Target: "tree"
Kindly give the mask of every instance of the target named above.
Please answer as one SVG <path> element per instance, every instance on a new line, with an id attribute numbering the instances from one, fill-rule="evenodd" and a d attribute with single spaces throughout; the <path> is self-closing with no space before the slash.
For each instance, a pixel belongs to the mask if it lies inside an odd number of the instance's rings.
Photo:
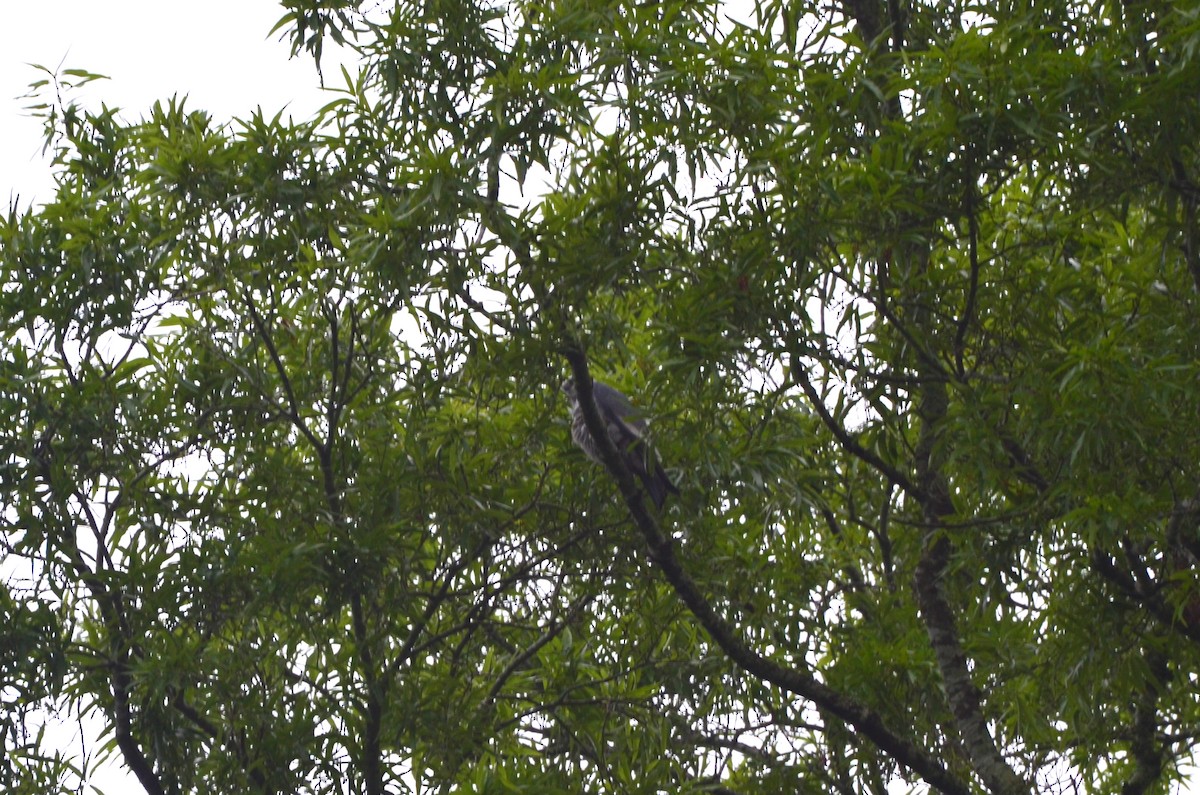
<path id="1" fill-rule="evenodd" d="M 1 476 L 4 501 L 3 784 L 14 792 L 63 791 L 87 774 L 37 737 L 38 709 L 101 717 L 107 746 L 150 792 L 882 792 L 902 786 L 935 792 L 1162 792 L 1183 780 L 1200 731 L 1200 454 L 1198 369 L 1200 5 L 1193 2 L 781 3 L 442 2 L 363 8 L 354 3 L 289 4 L 278 28 L 318 57 L 327 39 L 355 48 L 363 67 L 313 121 L 255 116 L 226 126 L 170 100 L 135 122 L 57 99 L 42 106 L 59 179 L 55 200 L 4 221 Z M 560 382 L 574 376 L 588 425 L 599 429 L 589 386 L 595 374 L 635 397 L 683 493 L 657 514 L 609 444 L 600 469 L 571 446 Z"/>

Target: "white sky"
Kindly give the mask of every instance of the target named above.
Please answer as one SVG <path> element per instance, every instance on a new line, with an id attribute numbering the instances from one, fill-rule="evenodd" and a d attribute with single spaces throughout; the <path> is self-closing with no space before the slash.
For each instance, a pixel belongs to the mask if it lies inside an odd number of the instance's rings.
<path id="1" fill-rule="evenodd" d="M 27 64 L 88 70 L 111 78 L 87 85 L 79 96 L 87 107 L 97 107 L 102 103 L 121 108 L 124 119 L 139 119 L 156 100 L 186 95 L 188 108 L 207 111 L 218 121 L 247 116 L 259 105 L 270 115 L 285 107 L 299 119 L 309 117 L 332 97 L 320 91 L 315 65 L 307 54 L 289 61 L 289 44 L 279 40 L 280 33 L 266 37 L 285 10 L 274 0 L 0 0 L 0 209 L 7 208 L 9 198 L 18 194 L 22 206 L 50 199 L 52 188 L 48 166 L 41 156 L 41 123 L 23 109 L 31 101 L 18 99 L 33 81 L 43 76 Z M 325 76 L 337 85 L 342 83 L 340 72 L 326 57 Z"/>

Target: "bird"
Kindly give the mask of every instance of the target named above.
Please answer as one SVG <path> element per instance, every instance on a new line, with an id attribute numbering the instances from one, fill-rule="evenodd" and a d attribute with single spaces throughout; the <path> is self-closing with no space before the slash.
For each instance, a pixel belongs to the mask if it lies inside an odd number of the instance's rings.
<path id="1" fill-rule="evenodd" d="M 678 494 L 679 490 L 669 479 L 658 458 L 650 449 L 645 439 L 646 421 L 638 415 L 627 396 L 618 390 L 600 381 L 593 380 L 593 392 L 594 402 L 610 438 L 627 467 L 642 482 L 656 509 L 661 510 L 668 494 Z M 571 418 L 571 434 L 574 442 L 592 461 L 603 464 L 598 446 L 587 428 L 579 401 L 574 379 L 567 379 L 561 387 L 569 406 Z"/>

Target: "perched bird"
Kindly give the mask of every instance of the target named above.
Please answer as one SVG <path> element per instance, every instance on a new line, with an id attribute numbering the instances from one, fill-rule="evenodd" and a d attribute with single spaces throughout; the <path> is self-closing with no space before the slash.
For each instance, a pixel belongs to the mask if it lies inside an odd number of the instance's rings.
<path id="1" fill-rule="evenodd" d="M 657 509 L 661 509 L 668 493 L 679 494 L 678 489 L 669 479 L 656 455 L 650 449 L 644 438 L 647 423 L 638 414 L 624 394 L 602 382 L 593 380 L 594 401 L 610 438 L 629 470 L 639 478 Z M 603 464 L 599 449 L 586 426 L 577 395 L 574 379 L 568 379 L 561 387 L 570 407 L 572 440 L 593 461 Z"/>

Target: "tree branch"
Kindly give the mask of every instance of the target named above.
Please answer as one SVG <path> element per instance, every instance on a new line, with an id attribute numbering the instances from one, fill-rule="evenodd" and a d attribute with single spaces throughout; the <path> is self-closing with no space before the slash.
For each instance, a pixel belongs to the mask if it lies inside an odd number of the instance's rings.
<path id="1" fill-rule="evenodd" d="M 801 364 L 794 361 L 791 371 L 796 382 L 802 389 L 818 416 L 842 447 L 848 452 L 876 469 L 915 500 L 922 503 L 925 497 L 915 482 L 907 475 L 883 460 L 875 454 L 861 445 L 830 412 Z"/>
<path id="2" fill-rule="evenodd" d="M 970 786 L 949 770 L 932 754 L 889 728 L 880 715 L 861 703 L 825 685 L 810 673 L 784 666 L 754 651 L 714 609 L 682 566 L 676 556 L 673 541 L 661 531 L 645 504 L 643 493 L 637 486 L 608 435 L 594 402 L 592 384 L 585 355 L 577 344 L 568 344 L 563 352 L 573 371 L 578 401 L 587 427 L 607 468 L 616 480 L 627 506 L 649 549 L 650 555 L 685 605 L 731 661 L 751 675 L 813 702 L 822 709 L 853 727 L 900 764 L 916 773 L 937 790 L 954 795 L 969 795 Z"/>
<path id="3" fill-rule="evenodd" d="M 1015 795 L 1029 792 L 1029 787 L 1008 764 L 996 746 L 982 709 L 982 695 L 972 680 L 952 609 L 943 587 L 943 580 L 953 547 L 949 537 L 939 523 L 954 512 L 948 484 L 942 470 L 938 436 L 949 402 L 945 382 L 934 378 L 920 389 L 915 409 L 920 430 L 914 453 L 922 511 L 929 527 L 920 561 L 914 573 L 914 587 L 921 616 L 935 656 L 955 725 L 973 767 L 988 788 L 997 795 Z"/>
<path id="4" fill-rule="evenodd" d="M 941 583 L 953 548 L 944 532 L 936 531 L 931 535 L 914 575 L 914 585 L 923 621 L 938 664 L 947 700 L 955 719 L 955 724 L 973 766 L 990 790 L 998 795 L 1012 795 L 1029 792 L 1029 788 L 1009 766 L 996 747 L 981 708 L 982 696 L 971 677 L 957 629 L 953 612 Z"/>
<path id="5" fill-rule="evenodd" d="M 956 371 L 960 378 L 966 378 L 964 359 L 966 338 L 975 314 L 980 268 L 978 253 L 979 221 L 976 214 L 975 191 L 974 183 L 967 186 L 966 204 L 969 235 L 969 253 L 970 267 L 966 302 L 958 320 L 954 342 L 954 351 Z"/>
<path id="6" fill-rule="evenodd" d="M 163 783 L 133 733 L 133 712 L 129 701 L 134 681 L 129 669 L 133 654 L 133 633 L 128 623 L 123 605 L 121 584 L 107 574 L 102 576 L 87 565 L 73 532 L 63 532 L 62 543 L 72 568 L 97 604 L 107 634 L 108 648 L 103 652 L 108 656 L 109 682 L 113 700 L 112 717 L 114 738 L 126 764 L 149 795 L 166 795 Z M 102 525 L 91 510 L 87 496 L 81 488 L 75 487 L 70 492 L 80 504 L 82 513 L 97 542 L 97 560 L 104 559 L 112 566 L 102 535 Z M 53 493 L 53 474 L 49 464 L 52 444 L 49 435 L 38 441 L 40 449 L 37 461 L 39 473 Z M 107 510 L 111 513 L 116 508 L 109 506 Z M 107 517 L 103 525 L 107 527 Z"/>
<path id="7" fill-rule="evenodd" d="M 1161 688 L 1170 677 L 1164 654 L 1152 648 L 1147 648 L 1145 652 L 1146 661 L 1154 679 L 1145 684 L 1134 707 L 1130 756 L 1134 764 L 1133 772 L 1121 788 L 1122 795 L 1143 795 L 1161 778 L 1164 761 L 1164 752 L 1156 737 L 1158 704 Z"/>
<path id="8" fill-rule="evenodd" d="M 1091 552 L 1091 566 L 1103 578 L 1113 585 L 1125 596 L 1152 615 L 1163 625 L 1194 642 L 1200 643 L 1200 626 L 1194 625 L 1186 621 L 1181 621 L 1173 608 L 1165 602 L 1154 585 L 1147 587 L 1128 571 L 1119 567 L 1108 552 L 1098 547 Z"/>

